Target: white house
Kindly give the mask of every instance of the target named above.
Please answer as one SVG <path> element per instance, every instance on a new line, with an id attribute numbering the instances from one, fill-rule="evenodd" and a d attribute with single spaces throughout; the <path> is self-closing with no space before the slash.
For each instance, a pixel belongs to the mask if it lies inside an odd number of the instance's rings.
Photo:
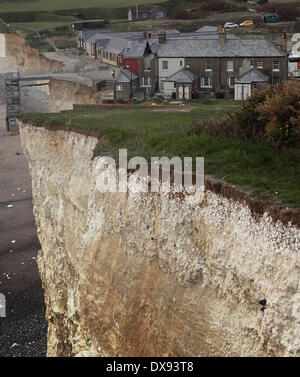
<path id="1" fill-rule="evenodd" d="M 168 91 L 170 91 L 170 87 L 169 89 L 170 83 L 166 84 L 166 89 L 165 86 L 165 79 L 169 78 L 172 75 L 185 67 L 185 59 L 183 58 L 158 58 L 157 61 L 158 66 L 158 70 L 159 90 L 164 92 L 165 88 L 167 92 Z M 166 93 L 164 94 L 168 94 L 170 93 Z"/>

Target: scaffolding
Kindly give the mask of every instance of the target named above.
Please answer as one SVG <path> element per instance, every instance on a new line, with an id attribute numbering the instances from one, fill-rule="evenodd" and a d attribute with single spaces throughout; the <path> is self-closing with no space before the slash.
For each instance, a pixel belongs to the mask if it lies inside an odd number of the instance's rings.
<path id="1" fill-rule="evenodd" d="M 4 73 L 5 86 L 6 106 L 6 123 L 7 131 L 14 134 L 19 132 L 19 128 L 17 122 L 17 116 L 20 112 L 21 108 L 20 93 L 20 77 L 19 72 L 14 72 L 10 73 Z"/>

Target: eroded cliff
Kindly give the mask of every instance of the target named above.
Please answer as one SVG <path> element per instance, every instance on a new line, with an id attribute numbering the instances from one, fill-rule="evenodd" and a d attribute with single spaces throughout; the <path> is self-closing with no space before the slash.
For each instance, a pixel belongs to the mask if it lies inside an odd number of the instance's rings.
<path id="1" fill-rule="evenodd" d="M 42 247 L 38 263 L 44 287 L 48 322 L 48 356 L 57 356 L 264 356 L 300 355 L 300 309 L 299 262 L 300 232 L 298 227 L 273 220 L 267 212 L 255 217 L 248 205 L 206 190 L 204 200 L 200 202 L 197 197 L 171 198 L 167 195 L 111 193 L 102 194 L 96 189 L 97 169 L 93 151 L 98 139 L 71 132 L 53 131 L 23 123 L 20 128 L 23 146 L 28 158 L 32 179 L 35 218 Z M 266 309 L 262 310 L 261 300 L 266 300 Z"/>
<path id="2" fill-rule="evenodd" d="M 15 33 L 5 33 L 1 34 L 0 33 L 2 42 L 1 49 L 6 51 L 1 51 L 0 64 L 0 72 L 10 72 L 17 71 L 24 72 L 43 73 L 52 72 L 60 69 L 64 66 L 61 62 L 49 59 L 39 54 L 38 50 L 33 48 L 26 43 L 25 38 L 21 34 Z"/>
<path id="3" fill-rule="evenodd" d="M 72 110 L 74 104 L 97 104 L 98 102 L 97 98 L 94 91 L 91 87 L 81 84 L 77 82 L 60 79 L 52 79 L 49 84 L 50 97 L 49 100 L 49 105 L 51 112 L 57 112 L 69 110 Z"/>

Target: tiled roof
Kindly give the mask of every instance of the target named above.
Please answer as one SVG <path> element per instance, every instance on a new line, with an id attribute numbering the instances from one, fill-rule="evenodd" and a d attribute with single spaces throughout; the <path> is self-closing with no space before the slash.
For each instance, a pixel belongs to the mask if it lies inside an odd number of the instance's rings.
<path id="1" fill-rule="evenodd" d="M 193 83 L 196 77 L 193 73 L 183 68 L 175 73 L 165 80 L 165 81 L 169 82 L 184 83 Z"/>
<path id="2" fill-rule="evenodd" d="M 159 57 L 276 57 L 285 56 L 284 52 L 281 52 L 268 42 L 262 39 L 253 40 L 241 39 L 233 40 L 235 39 L 227 39 L 223 44 L 217 39 L 192 39 L 188 40 L 172 39 L 173 40 L 168 40 L 163 44 L 160 45 L 157 53 Z"/>
<path id="3" fill-rule="evenodd" d="M 214 26 L 206 25 L 202 27 L 195 32 L 211 32 L 218 33 L 218 26 Z"/>
<path id="4" fill-rule="evenodd" d="M 121 68 L 120 72 L 116 80 L 116 82 L 121 83 L 130 83 L 131 79 L 133 80 L 137 78 L 139 76 L 137 76 L 133 73 L 127 69 L 125 68 Z"/>
<path id="5" fill-rule="evenodd" d="M 144 55 L 147 43 L 147 40 L 137 41 L 130 41 L 132 40 L 128 41 L 127 45 L 123 52 L 123 56 L 126 57 L 143 57 Z"/>
<path id="6" fill-rule="evenodd" d="M 83 39 L 86 41 L 88 40 L 97 34 L 111 33 L 112 32 L 111 29 L 86 29 L 81 32 L 82 34 Z"/>
<path id="7" fill-rule="evenodd" d="M 267 82 L 268 80 L 268 76 L 264 75 L 262 72 L 257 69 L 253 69 L 255 68 L 251 69 L 236 79 L 236 83 L 250 83 Z"/>
<path id="8" fill-rule="evenodd" d="M 98 39 L 94 42 L 96 42 L 98 47 L 102 48 L 106 47 L 110 40 L 111 39 Z"/>
<path id="9" fill-rule="evenodd" d="M 111 38 L 108 42 L 103 49 L 104 50 L 118 55 L 122 53 L 126 48 L 128 44 L 128 42 L 126 39 L 116 38 Z"/>

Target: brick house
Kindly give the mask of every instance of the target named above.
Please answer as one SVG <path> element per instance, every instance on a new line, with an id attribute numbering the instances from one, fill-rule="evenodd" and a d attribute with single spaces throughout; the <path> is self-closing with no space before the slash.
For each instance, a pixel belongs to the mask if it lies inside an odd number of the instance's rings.
<path id="1" fill-rule="evenodd" d="M 95 56 L 95 43 L 98 39 L 102 37 L 103 40 L 103 36 L 109 33 L 111 33 L 111 29 L 86 29 L 88 30 L 83 30 L 78 33 L 77 40 L 77 45 L 78 53 L 90 55 Z"/>
<path id="2" fill-rule="evenodd" d="M 247 98 L 251 94 L 253 90 L 262 90 L 266 88 L 268 84 L 269 79 L 267 75 L 263 74 L 260 70 L 253 68 L 248 71 L 239 77 L 235 81 L 235 91 L 234 96 L 235 100 L 242 100 Z"/>
<path id="3" fill-rule="evenodd" d="M 160 6 L 150 5 L 144 5 L 142 6 L 138 6 L 129 8 L 128 11 L 128 20 L 131 21 L 137 21 L 153 19 L 157 19 L 166 17 L 167 13 L 165 9 L 161 8 Z"/>
<path id="4" fill-rule="evenodd" d="M 170 93 L 171 93 L 173 98 L 181 100 L 183 99 L 190 100 L 192 97 L 193 88 L 198 87 L 198 77 L 188 70 L 183 68 L 165 80 L 164 85 L 164 89 Z"/>
<path id="5" fill-rule="evenodd" d="M 286 36 L 280 49 L 270 42 L 261 38 L 243 39 L 228 33 L 222 27 L 219 31 L 209 29 L 190 33 L 181 33 L 175 30 L 164 30 L 149 32 L 129 32 L 113 33 L 109 31 L 102 33 L 97 32 L 93 34 L 89 32 L 86 36 L 85 42 L 87 51 L 101 62 L 118 68 L 122 67 L 126 70 L 120 73 L 123 85 L 118 87 L 115 91 L 116 98 L 128 99 L 128 84 L 132 90 L 131 95 L 140 99 L 152 97 L 157 91 L 169 98 L 186 99 L 195 97 L 243 99 L 255 89 L 260 89 L 268 85 L 277 83 L 287 79 L 288 71 L 287 67 Z M 130 77 L 130 82 L 125 81 Z M 135 85 L 130 84 L 133 80 Z"/>
<path id="6" fill-rule="evenodd" d="M 129 70 L 125 68 L 121 68 L 120 72 L 115 82 L 114 91 L 114 98 L 117 100 L 126 100 L 136 96 L 139 82 L 138 81 L 138 76 L 133 73 Z"/>
<path id="7" fill-rule="evenodd" d="M 124 71 L 128 78 L 129 77 L 128 72 L 133 73 L 134 81 L 136 77 L 137 84 L 131 94 L 131 96 L 141 99 L 152 97 L 155 93 L 156 73 L 156 60 L 149 42 L 148 40 L 138 40 L 134 41 L 131 41 L 123 52 L 122 57 L 122 66 L 124 67 L 119 75 L 123 77 Z M 128 88 L 125 86 L 115 91 L 116 99 L 124 98 L 128 98 Z M 116 83 L 117 84 L 119 78 L 118 76 Z"/>
<path id="8" fill-rule="evenodd" d="M 159 82 L 159 90 L 167 96 L 174 96 L 178 94 L 174 87 L 174 91 L 170 93 L 169 81 L 175 73 L 185 68 L 185 72 L 188 71 L 199 78 L 194 84 L 199 97 L 218 98 L 235 98 L 235 85 L 242 79 L 244 74 L 248 72 L 247 80 L 251 79 L 258 80 L 250 83 L 248 95 L 251 95 L 251 90 L 256 86 L 261 86 L 261 80 L 265 80 L 264 85 L 274 84 L 287 79 L 287 55 L 285 51 L 281 51 L 267 41 L 262 39 L 227 39 L 225 30 L 221 29 L 217 39 L 190 39 L 185 41 L 178 39 L 162 39 L 157 52 L 158 65 L 157 79 Z"/>

